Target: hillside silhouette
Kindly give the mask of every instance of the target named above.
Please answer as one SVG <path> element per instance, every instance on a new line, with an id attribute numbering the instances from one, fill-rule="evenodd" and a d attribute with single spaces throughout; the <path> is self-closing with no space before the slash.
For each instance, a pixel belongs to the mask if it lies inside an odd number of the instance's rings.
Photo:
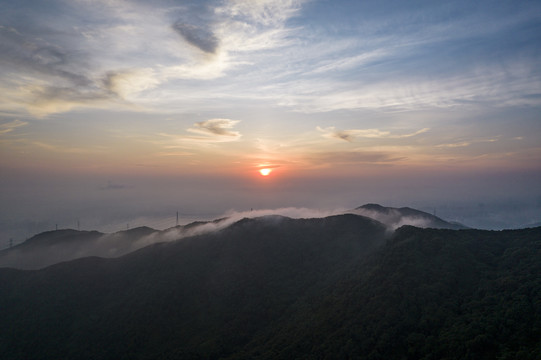
<path id="1" fill-rule="evenodd" d="M 43 232 L 14 247 L 6 249 L 0 251 L 0 267 L 11 267 L 21 269 L 40 269 L 61 262 L 92 256 L 111 258 L 121 256 L 155 243 L 173 241 L 191 236 L 213 232 L 229 226 L 245 216 L 254 217 L 250 212 L 237 216 L 220 218 L 212 221 L 195 221 L 191 223 L 162 230 L 157 230 L 144 226 L 109 234 L 102 233 L 95 231 L 81 231 L 70 229 Z M 396 208 L 386 207 L 376 204 L 368 204 L 342 213 L 351 213 L 368 217 L 383 223 L 390 232 L 403 225 L 412 225 L 425 228 L 462 229 L 467 228 L 462 225 L 448 222 L 433 215 L 417 210 L 409 208 Z"/>
<path id="2" fill-rule="evenodd" d="M 538 359 L 541 354 L 541 247 L 541 228 L 506 231 L 425 229 L 405 226 L 390 235 L 386 226 L 372 219 L 351 214 L 315 219 L 293 219 L 277 216 L 240 220 L 220 230 L 166 243 L 157 243 L 120 257 L 109 259 L 90 257 L 57 264 L 40 270 L 28 271 L 0 268 L 0 351 L 3 359 L 292 359 Z"/>

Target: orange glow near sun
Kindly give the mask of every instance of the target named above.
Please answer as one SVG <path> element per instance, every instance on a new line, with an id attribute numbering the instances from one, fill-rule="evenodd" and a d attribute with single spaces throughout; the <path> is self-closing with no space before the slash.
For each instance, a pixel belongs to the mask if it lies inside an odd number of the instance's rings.
<path id="1" fill-rule="evenodd" d="M 267 168 L 263 168 L 259 170 L 259 171 L 262 176 L 268 176 L 272 171 L 272 169 Z"/>

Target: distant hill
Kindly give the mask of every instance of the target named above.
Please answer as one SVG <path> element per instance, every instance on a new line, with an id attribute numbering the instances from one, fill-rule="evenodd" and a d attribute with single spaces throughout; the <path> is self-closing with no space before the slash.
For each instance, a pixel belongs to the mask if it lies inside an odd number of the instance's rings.
<path id="1" fill-rule="evenodd" d="M 404 225 L 391 235 L 381 223 L 359 215 L 347 214 L 318 219 L 293 219 L 277 216 L 241 220 L 220 230 L 167 243 L 158 243 L 115 259 L 86 258 L 63 263 L 35 271 L 0 269 L 0 353 L 6 359 L 354 359 L 539 359 L 541 355 L 541 250 L 541 228 L 506 231 L 423 229 Z"/>
<path id="2" fill-rule="evenodd" d="M 157 242 L 171 241 L 196 234 L 215 231 L 225 219 L 205 222 L 200 221 L 160 231 L 147 227 L 139 227 L 110 234 L 106 234 L 95 231 L 81 231 L 70 229 L 43 232 L 12 248 L 5 249 L 0 251 L 0 267 L 12 267 L 20 269 L 38 269 L 61 262 L 92 256 L 104 257 L 108 258 L 121 256 Z"/>
<path id="3" fill-rule="evenodd" d="M 16 246 L 17 248 L 22 249 L 30 248 L 34 246 L 44 246 L 67 245 L 74 242 L 80 242 L 91 241 L 103 235 L 102 233 L 95 231 L 79 231 L 71 229 L 60 229 L 62 230 L 51 231 L 47 231 L 36 235 L 24 242 Z"/>
<path id="4" fill-rule="evenodd" d="M 366 204 L 357 208 L 352 211 L 354 213 L 372 218 L 381 222 L 389 226 L 393 229 L 399 228 L 404 225 L 409 225 L 424 228 L 453 229 L 457 230 L 462 229 L 467 229 L 467 227 L 461 224 L 452 222 L 448 222 L 434 215 L 418 210 L 407 207 L 397 208 L 389 207 L 385 207 L 378 204 Z"/>
<path id="5" fill-rule="evenodd" d="M 12 248 L 0 250 L 0 267 L 12 267 L 20 269 L 40 269 L 61 262 L 92 256 L 111 258 L 121 256 L 155 243 L 172 241 L 190 236 L 212 232 L 227 227 L 236 220 L 228 218 L 222 218 L 211 221 L 198 221 L 185 225 L 175 227 L 161 231 L 146 227 L 140 227 L 109 234 L 105 234 L 95 231 L 79 231 L 71 229 L 43 232 Z M 447 222 L 430 214 L 410 208 L 390 208 L 375 204 L 366 204 L 350 212 L 371 218 L 387 225 L 389 229 L 394 230 L 403 225 L 412 225 L 422 227 L 458 229 L 464 229 L 464 226 Z"/>
<path id="6" fill-rule="evenodd" d="M 105 234 L 95 231 L 81 231 L 70 229 L 65 229 L 41 233 L 14 247 L 0 251 L 0 267 L 13 267 L 21 269 L 37 269 L 57 263 L 90 256 L 113 257 L 119 256 L 132 251 L 137 248 L 136 241 L 157 231 L 149 228 L 142 227 L 110 234 Z"/>
<path id="7" fill-rule="evenodd" d="M 49 231 L 38 234 L 18 245 L 11 248 L 5 249 L 0 251 L 0 267 L 14 267 L 22 269 L 35 269 L 44 267 L 52 264 L 77 258 L 88 255 L 86 249 L 94 247 L 105 234 L 95 231 L 80 231 L 69 229 L 62 229 L 64 230 Z"/>

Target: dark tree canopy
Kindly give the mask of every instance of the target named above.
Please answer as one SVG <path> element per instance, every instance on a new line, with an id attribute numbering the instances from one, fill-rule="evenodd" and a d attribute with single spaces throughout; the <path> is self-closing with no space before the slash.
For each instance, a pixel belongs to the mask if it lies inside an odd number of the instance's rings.
<path id="1" fill-rule="evenodd" d="M 116 259 L 87 258 L 59 264 L 35 272 L 0 268 L 0 351 L 4 359 L 407 359 L 539 359 L 541 353 L 541 228 L 497 232 L 473 230 L 443 230 L 402 227 L 389 237 L 384 225 L 357 215 L 342 215 L 321 219 L 293 219 L 274 217 L 242 220 L 219 232 L 151 246 Z"/>

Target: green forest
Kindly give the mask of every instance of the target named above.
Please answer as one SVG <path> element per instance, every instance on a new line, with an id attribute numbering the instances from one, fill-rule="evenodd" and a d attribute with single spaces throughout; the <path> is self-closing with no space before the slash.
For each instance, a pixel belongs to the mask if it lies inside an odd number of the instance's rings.
<path id="1" fill-rule="evenodd" d="M 87 258 L 61 263 L 39 270 L 25 271 L 5 268 L 0 270 L 0 351 L 2 359 L 421 359 L 541 359 L 541 228 L 500 231 L 427 229 L 404 226 L 390 234 L 382 224 L 358 215 L 340 215 L 319 219 L 292 219 L 276 216 L 242 220 L 222 230 L 169 243 L 156 244 L 115 259 Z"/>

